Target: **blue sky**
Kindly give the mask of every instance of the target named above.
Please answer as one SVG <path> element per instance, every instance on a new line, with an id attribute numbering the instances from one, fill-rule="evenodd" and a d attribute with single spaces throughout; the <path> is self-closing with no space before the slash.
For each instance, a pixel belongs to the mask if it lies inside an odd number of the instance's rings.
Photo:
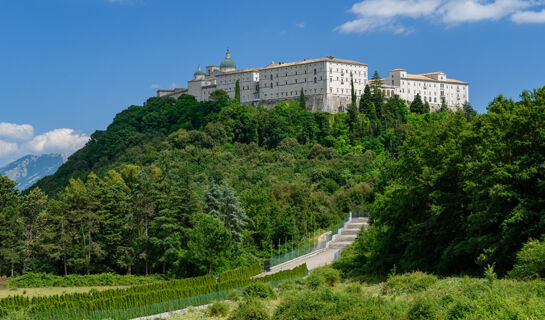
<path id="1" fill-rule="evenodd" d="M 184 87 L 198 65 L 219 64 L 228 46 L 239 68 L 264 66 L 273 61 L 293 61 L 330 55 L 369 63 L 370 71 L 377 70 L 384 76 L 391 69 L 402 67 L 413 73 L 444 71 L 449 77 L 470 82 L 470 101 L 479 112 L 484 112 L 488 102 L 499 93 L 516 98 L 522 90 L 545 86 L 545 0 L 334 0 L 261 1 L 257 0 L 208 1 L 148 0 L 20 0 L 0 2 L 0 166 L 24 154 L 61 151 L 72 152 L 81 146 L 96 129 L 104 129 L 118 112 L 133 104 L 141 105 L 147 98 L 154 95 L 157 88 Z"/>

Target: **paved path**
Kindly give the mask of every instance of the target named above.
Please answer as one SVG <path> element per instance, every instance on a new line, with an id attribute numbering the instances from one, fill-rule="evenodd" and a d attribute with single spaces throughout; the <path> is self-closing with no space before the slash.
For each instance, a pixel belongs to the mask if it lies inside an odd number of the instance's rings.
<path id="1" fill-rule="evenodd" d="M 141 317 L 130 319 L 133 320 L 142 320 L 161 319 L 165 319 L 173 317 L 175 315 L 184 314 L 192 310 L 197 310 L 206 308 L 212 304 L 205 304 L 207 305 L 195 306 L 194 306 L 182 309 L 164 313 Z"/>
<path id="2" fill-rule="evenodd" d="M 346 223 L 344 227 L 339 230 L 338 234 L 334 236 L 332 240 L 328 243 L 326 248 L 289 261 L 271 268 L 269 272 L 264 272 L 256 277 L 260 277 L 276 273 L 285 270 L 289 270 L 306 263 L 309 271 L 325 265 L 332 264 L 335 260 L 335 254 L 340 251 L 341 251 L 354 241 L 361 229 L 368 229 L 368 218 L 354 218 Z"/>

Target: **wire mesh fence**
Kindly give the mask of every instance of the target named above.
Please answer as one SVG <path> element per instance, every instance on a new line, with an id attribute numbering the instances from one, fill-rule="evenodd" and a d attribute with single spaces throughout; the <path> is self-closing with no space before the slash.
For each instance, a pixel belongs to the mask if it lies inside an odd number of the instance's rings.
<path id="1" fill-rule="evenodd" d="M 338 224 L 327 237 L 324 241 L 319 241 L 303 247 L 298 247 L 293 250 L 286 253 L 275 256 L 268 260 L 265 264 L 265 270 L 268 270 L 273 267 L 310 253 L 314 251 L 320 250 L 326 248 L 327 242 L 331 241 L 334 235 L 338 234 L 339 230 L 343 228 L 346 223 L 350 220 L 350 216 L 346 216 L 343 221 Z"/>

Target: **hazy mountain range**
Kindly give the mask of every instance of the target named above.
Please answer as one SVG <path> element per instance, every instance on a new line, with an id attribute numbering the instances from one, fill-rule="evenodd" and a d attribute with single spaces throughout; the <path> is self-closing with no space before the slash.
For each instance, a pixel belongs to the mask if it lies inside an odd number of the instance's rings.
<path id="1" fill-rule="evenodd" d="M 44 177 L 55 173 L 60 166 L 67 160 L 68 155 L 64 153 L 51 153 L 53 154 L 35 155 L 27 155 L 1 168 L 0 169 L 0 174 L 8 177 L 19 184 L 17 184 L 17 189 L 24 190 L 32 186 L 35 182 Z"/>

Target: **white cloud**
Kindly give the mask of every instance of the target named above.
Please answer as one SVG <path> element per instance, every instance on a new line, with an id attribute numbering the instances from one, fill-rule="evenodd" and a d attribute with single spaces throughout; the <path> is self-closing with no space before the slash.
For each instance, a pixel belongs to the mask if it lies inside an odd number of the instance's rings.
<path id="1" fill-rule="evenodd" d="M 472 22 L 484 20 L 497 20 L 512 14 L 520 9 L 535 6 L 537 2 L 524 0 L 499 0 L 489 3 L 485 3 L 481 1 L 471 0 L 467 0 L 465 1 L 448 1 L 445 5 L 440 8 L 439 13 L 442 17 L 442 21 L 449 23 Z"/>
<path id="2" fill-rule="evenodd" d="M 398 34 L 412 32 L 412 28 L 404 26 L 399 20 L 404 19 L 426 19 L 443 23 L 447 25 L 454 25 L 466 22 L 474 22 L 488 20 L 498 20 L 510 16 L 512 21 L 519 23 L 531 22 L 536 23 L 544 22 L 545 11 L 539 12 L 526 11 L 519 12 L 523 9 L 536 8 L 545 4 L 545 0 L 364 0 L 353 5 L 350 12 L 356 15 L 356 19 L 346 22 L 334 30 L 344 33 L 361 33 L 377 31 L 388 31 Z"/>
<path id="3" fill-rule="evenodd" d="M 305 28 L 306 25 L 305 22 L 300 22 L 296 24 L 297 27 L 301 29 Z"/>
<path id="4" fill-rule="evenodd" d="M 0 157 L 5 157 L 18 151 L 18 146 L 16 143 L 8 142 L 1 140 L 0 141 Z"/>
<path id="5" fill-rule="evenodd" d="M 33 126 L 28 124 L 24 124 L 20 125 L 11 123 L 4 122 L 0 122 L 0 138 L 11 140 L 27 140 L 31 139 L 34 135 L 34 130 Z"/>
<path id="6" fill-rule="evenodd" d="M 542 10 L 538 12 L 530 11 L 521 11 L 517 12 L 511 16 L 511 20 L 516 23 L 520 24 L 535 23 L 545 23 L 545 9 Z"/>
<path id="7" fill-rule="evenodd" d="M 37 153 L 66 151 L 64 152 L 73 152 L 83 147 L 89 139 L 89 136 L 82 134 L 78 134 L 72 129 L 64 128 L 62 129 L 56 129 L 37 136 L 24 144 L 24 148 Z"/>
<path id="8" fill-rule="evenodd" d="M 160 85 L 158 84 L 151 84 L 150 87 L 152 89 L 156 89 L 160 88 Z"/>

